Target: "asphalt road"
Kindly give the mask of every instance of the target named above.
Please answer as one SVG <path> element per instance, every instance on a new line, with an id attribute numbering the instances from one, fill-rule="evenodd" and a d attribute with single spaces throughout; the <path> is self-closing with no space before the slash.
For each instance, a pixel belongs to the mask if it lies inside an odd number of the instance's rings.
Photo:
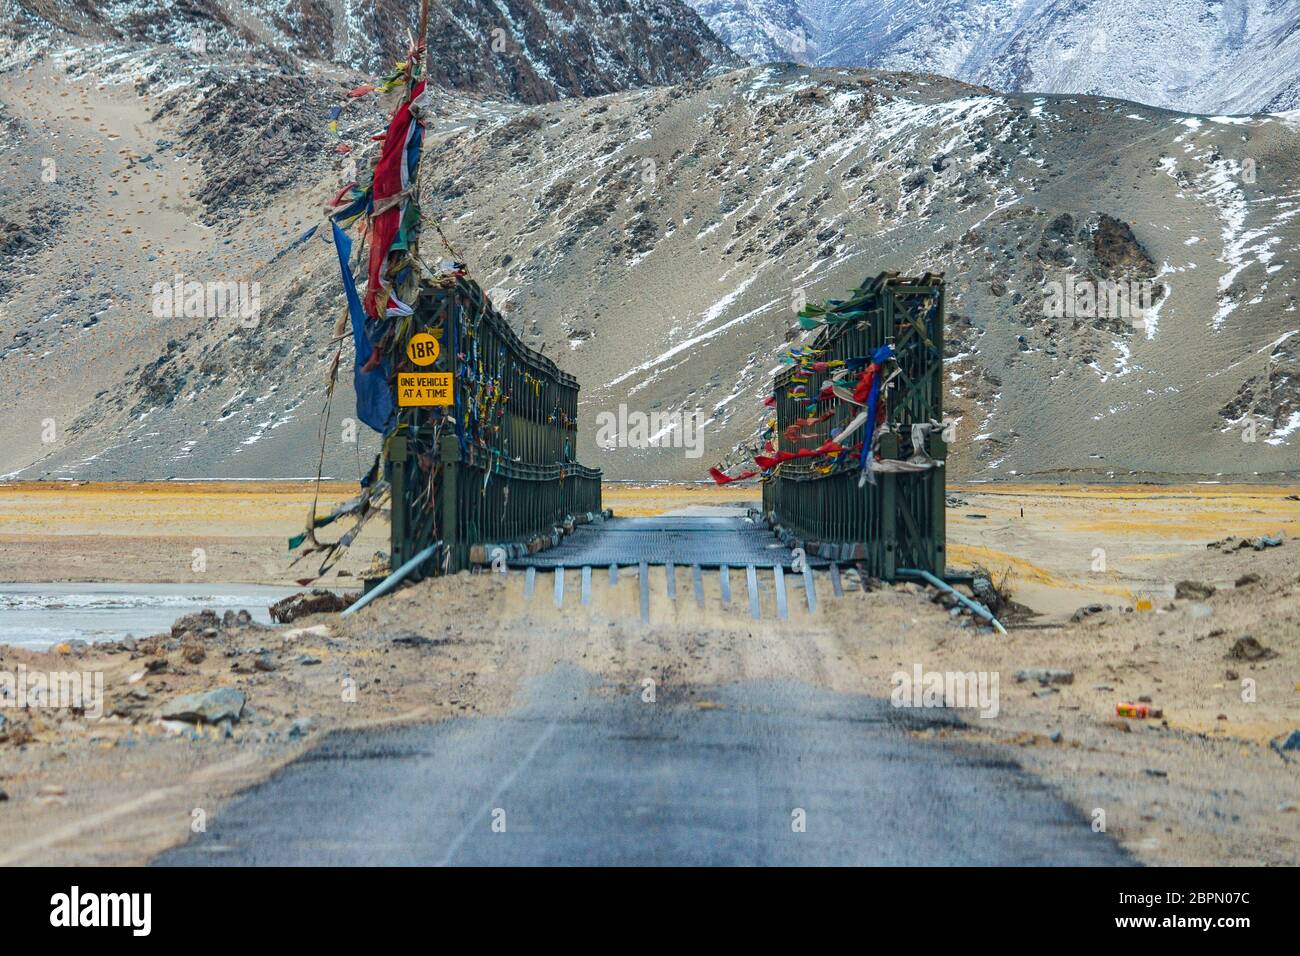
<path id="1" fill-rule="evenodd" d="M 306 756 L 229 805 L 187 844 L 158 858 L 161 865 L 607 865 L 1124 865 L 1131 861 L 1108 836 L 1092 832 L 1085 817 L 995 749 L 911 737 L 936 712 L 896 710 L 886 700 L 838 695 L 790 683 L 740 683 L 677 700 L 660 687 L 657 703 L 597 691 L 586 674 L 564 667 L 533 685 L 530 705 L 508 716 L 461 718 L 431 726 L 332 734 Z M 800 809 L 805 828 L 795 832 Z"/>

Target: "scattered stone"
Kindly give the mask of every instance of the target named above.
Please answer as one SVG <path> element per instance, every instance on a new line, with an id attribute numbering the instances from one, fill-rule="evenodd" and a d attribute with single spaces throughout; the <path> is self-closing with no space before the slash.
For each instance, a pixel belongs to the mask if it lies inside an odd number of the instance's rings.
<path id="1" fill-rule="evenodd" d="M 313 666 L 321 664 L 322 662 L 320 658 L 303 655 L 297 658 L 296 662 L 302 666 Z"/>
<path id="2" fill-rule="evenodd" d="M 1063 733 L 1061 730 L 1057 730 L 1049 735 L 1049 739 L 1054 743 L 1060 743 L 1063 739 Z"/>
<path id="3" fill-rule="evenodd" d="M 1168 775 L 1167 771 L 1150 768 L 1146 768 L 1145 773 L 1150 776 L 1160 778 L 1167 778 Z"/>
<path id="4" fill-rule="evenodd" d="M 1211 597 L 1216 591 L 1215 586 L 1189 580 L 1184 580 L 1177 583 L 1175 587 L 1175 599 L 1204 601 Z"/>
<path id="5" fill-rule="evenodd" d="M 175 720 L 193 723 L 218 723 L 224 720 L 239 721 L 246 701 L 244 693 L 236 688 L 224 687 L 201 693 L 184 695 L 165 704 L 159 715 L 165 720 Z"/>
<path id="6" fill-rule="evenodd" d="M 304 736 L 313 729 L 313 722 L 308 718 L 301 718 L 294 721 L 291 725 L 288 735 L 290 739 L 298 739 Z"/>
<path id="7" fill-rule="evenodd" d="M 1105 726 L 1126 733 L 1132 733 L 1132 724 L 1126 720 L 1117 718 L 1113 718 L 1105 721 Z"/>
<path id="8" fill-rule="evenodd" d="M 1056 687 L 1047 686 L 1049 687 L 1041 687 L 1033 692 L 1033 696 L 1043 699 L 1059 693 L 1059 689 Z"/>
<path id="9" fill-rule="evenodd" d="M 182 656 L 185 661 L 190 664 L 195 665 L 202 663 L 206 658 L 206 650 L 201 642 L 191 637 L 187 637 L 182 643 L 181 650 Z"/>
<path id="10" fill-rule="evenodd" d="M 1253 573 L 1247 573 L 1237 578 L 1234 583 L 1235 588 L 1241 588 L 1258 583 L 1261 579 L 1259 574 Z"/>
<path id="11" fill-rule="evenodd" d="M 302 616 L 320 613 L 336 613 L 345 609 L 353 603 L 353 598 L 324 589 L 314 589 L 306 594 L 295 594 L 272 605 L 269 610 L 273 620 L 279 623 L 289 623 Z"/>
<path id="12" fill-rule="evenodd" d="M 1226 538 L 1207 544 L 1207 548 L 1228 552 L 1237 551 L 1251 546 L 1248 540 L 1240 539 L 1234 536 L 1230 536 Z"/>
<path id="13" fill-rule="evenodd" d="M 267 672 L 272 672 L 277 670 L 277 666 L 268 653 L 257 654 L 253 662 L 253 668 L 258 671 Z"/>
<path id="14" fill-rule="evenodd" d="M 0 788 L 0 802 L 6 802 L 9 800 L 9 796 L 6 791 Z"/>
<path id="15" fill-rule="evenodd" d="M 1229 681 L 1235 681 L 1239 679 L 1239 675 L 1238 672 L 1232 669 L 1227 669 L 1225 672 L 1225 679 Z"/>
<path id="16" fill-rule="evenodd" d="M 1249 636 L 1244 636 L 1237 640 L 1226 656 L 1228 660 L 1248 661 L 1254 662 L 1272 659 L 1278 656 L 1277 652 L 1264 646 L 1256 638 Z"/>
<path id="17" fill-rule="evenodd" d="M 1074 680 L 1073 671 L 1047 668 L 1029 668 L 1017 671 L 1014 677 L 1017 683 L 1034 680 L 1045 686 L 1051 684 L 1073 684 Z"/>

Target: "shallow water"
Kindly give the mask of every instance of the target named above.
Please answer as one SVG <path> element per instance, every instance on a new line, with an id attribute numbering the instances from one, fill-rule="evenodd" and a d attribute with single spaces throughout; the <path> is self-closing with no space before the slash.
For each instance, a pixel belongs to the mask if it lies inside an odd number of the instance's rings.
<path id="1" fill-rule="evenodd" d="M 143 637 L 169 630 L 175 618 L 209 607 L 221 616 L 227 610 L 247 610 L 257 622 L 270 623 L 269 605 L 304 588 L 238 584 L 211 584 L 26 583 L 22 584 L 0 584 L 0 643 L 41 650 L 61 641 L 80 640 L 91 642 L 122 639 L 128 636 Z"/>

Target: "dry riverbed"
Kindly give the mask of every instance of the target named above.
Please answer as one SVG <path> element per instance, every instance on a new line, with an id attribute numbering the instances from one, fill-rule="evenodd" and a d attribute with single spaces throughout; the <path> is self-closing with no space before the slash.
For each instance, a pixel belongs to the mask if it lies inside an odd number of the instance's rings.
<path id="1" fill-rule="evenodd" d="M 547 593 L 525 599 L 520 576 L 466 575 L 414 585 L 346 620 L 326 613 L 268 629 L 237 620 L 190 619 L 151 639 L 41 654 L 0 647 L 0 672 L 90 671 L 104 675 L 104 716 L 95 721 L 65 710 L 0 711 L 0 863 L 139 863 L 217 816 L 224 800 L 293 758 L 332 728 L 501 711 L 515 704 L 525 679 L 567 660 L 602 677 L 609 693 L 638 688 L 647 677 L 685 689 L 708 708 L 710 687 L 741 679 L 785 678 L 844 692 L 888 697 L 898 671 L 976 671 L 999 677 L 998 715 L 964 711 L 965 727 L 923 733 L 996 742 L 1076 804 L 1084 827 L 1102 810 L 1108 831 L 1147 863 L 1295 864 L 1300 858 L 1300 765 L 1275 749 L 1300 723 L 1300 547 L 1294 539 L 1300 507 L 1284 489 L 1251 487 L 1098 489 L 1000 486 L 955 488 L 949 512 L 951 564 L 981 563 L 997 576 L 1009 569 L 1014 598 L 1041 612 L 1001 636 L 952 616 L 914 585 L 850 590 L 843 600 L 824 599 L 814 617 L 793 600 L 790 622 L 777 622 L 768 590 L 761 622 L 721 603 L 714 579 L 707 582 L 706 609 L 697 611 L 684 575 L 670 603 L 662 569 L 653 569 L 651 625 L 638 622 L 635 574 L 595 587 L 591 608 L 556 611 Z M 289 581 L 282 541 L 303 523 L 306 486 L 284 489 L 205 487 L 205 508 L 187 510 L 180 529 L 150 524 L 170 488 L 124 486 L 119 495 L 93 489 L 9 487 L 0 490 L 0 540 L 8 552 L 12 534 L 55 536 L 28 512 L 37 495 L 66 541 L 110 539 L 120 580 L 185 580 L 142 558 L 161 539 L 182 548 L 198 520 L 219 522 L 206 533 L 233 540 L 230 580 Z M 750 490 L 614 486 L 605 500 L 620 515 L 745 501 Z M 170 718 L 180 697 L 216 688 L 237 691 L 238 718 L 208 725 Z M 1263 550 L 1205 547 L 1231 534 L 1250 537 L 1286 531 L 1283 545 Z M 1136 721 L 1115 716 L 1115 703 L 1147 698 L 1162 717 Z M 1016 680 L 1017 672 L 1037 668 L 1070 673 L 1064 676 Z M 280 548 L 278 577 L 257 571 Z M 1092 602 L 1104 609 L 1071 622 L 1073 609 Z M 1214 587 L 1198 591 L 1173 596 L 1182 580 Z M 1092 570 L 1097 547 L 1107 551 L 1105 571 Z M 26 580 L 50 580 L 33 562 Z M 7 578 L 23 565 L 8 553 Z M 12 514 L 28 514 L 16 531 Z M 1151 610 L 1127 610 L 1149 599 Z"/>

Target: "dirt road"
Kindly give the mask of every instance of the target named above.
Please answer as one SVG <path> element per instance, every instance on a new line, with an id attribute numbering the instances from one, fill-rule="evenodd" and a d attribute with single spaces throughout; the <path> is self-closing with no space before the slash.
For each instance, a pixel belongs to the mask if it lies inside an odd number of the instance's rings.
<path id="1" fill-rule="evenodd" d="M 1088 819 L 991 748 L 966 743 L 938 744 L 919 740 L 909 732 L 949 720 L 915 718 L 877 698 L 840 695 L 788 682 L 744 682 L 708 691 L 708 699 L 670 686 L 651 703 L 642 692 L 600 696 L 590 675 L 568 664 L 531 683 L 528 704 L 505 716 L 454 720 L 431 726 L 339 734 L 227 808 L 213 827 L 157 861 L 167 865 L 1118 865 L 1129 861 L 1110 836 L 1091 831 Z"/>

